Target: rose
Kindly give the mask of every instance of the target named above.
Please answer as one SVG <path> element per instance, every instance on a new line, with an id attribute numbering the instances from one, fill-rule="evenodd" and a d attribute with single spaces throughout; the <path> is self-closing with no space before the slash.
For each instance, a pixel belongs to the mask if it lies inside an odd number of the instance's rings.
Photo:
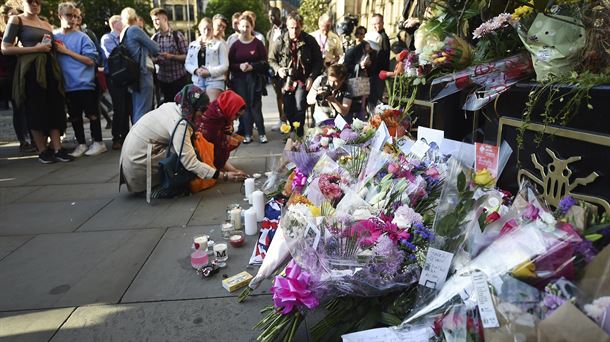
<path id="1" fill-rule="evenodd" d="M 494 184 L 495 180 L 493 176 L 490 171 L 485 168 L 485 169 L 479 171 L 475 174 L 474 181 L 475 184 L 484 187 L 490 187 Z"/>
<path id="2" fill-rule="evenodd" d="M 384 81 L 389 77 L 391 76 L 391 73 L 387 71 L 383 70 L 379 72 L 379 79 L 383 81 Z"/>
<path id="3" fill-rule="evenodd" d="M 286 134 L 288 134 L 289 133 L 291 129 L 290 125 L 289 125 L 285 123 L 283 123 L 280 127 L 280 129 L 281 133 Z"/>

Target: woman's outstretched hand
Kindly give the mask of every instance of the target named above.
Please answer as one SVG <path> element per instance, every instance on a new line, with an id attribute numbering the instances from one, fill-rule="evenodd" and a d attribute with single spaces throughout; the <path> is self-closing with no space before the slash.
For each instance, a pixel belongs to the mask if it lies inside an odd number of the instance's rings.
<path id="1" fill-rule="evenodd" d="M 225 174 L 225 180 L 228 181 L 236 182 L 243 181 L 245 178 L 246 180 L 247 175 L 241 171 L 226 171 Z"/>

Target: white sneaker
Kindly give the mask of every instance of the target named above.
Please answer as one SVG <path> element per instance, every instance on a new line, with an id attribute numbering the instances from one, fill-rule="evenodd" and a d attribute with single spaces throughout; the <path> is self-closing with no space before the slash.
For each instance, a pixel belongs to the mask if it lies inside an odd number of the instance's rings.
<path id="1" fill-rule="evenodd" d="M 107 150 L 106 145 L 102 142 L 93 142 L 93 143 L 85 153 L 86 156 L 93 156 L 101 154 L 108 151 Z"/>
<path id="2" fill-rule="evenodd" d="M 87 152 L 88 148 L 86 144 L 78 144 L 76 148 L 72 153 L 70 153 L 71 156 L 76 158 L 81 157 Z"/>

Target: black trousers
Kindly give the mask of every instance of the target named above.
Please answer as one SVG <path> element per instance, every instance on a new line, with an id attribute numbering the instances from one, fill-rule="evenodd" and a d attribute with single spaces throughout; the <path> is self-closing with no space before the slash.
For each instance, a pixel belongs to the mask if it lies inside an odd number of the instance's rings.
<path id="1" fill-rule="evenodd" d="M 164 82 L 157 80 L 157 84 L 161 92 L 163 99 L 159 104 L 160 105 L 167 102 L 173 102 L 176 94 L 180 92 L 184 86 L 190 83 L 190 75 L 186 75 L 179 79 L 172 82 Z"/>
<path id="2" fill-rule="evenodd" d="M 127 87 L 121 87 L 115 86 L 112 82 L 110 75 L 106 75 L 109 92 L 113 103 L 113 111 L 112 130 L 113 142 L 123 142 L 129 131 L 129 122 L 133 111 L 131 94 L 128 91 Z"/>

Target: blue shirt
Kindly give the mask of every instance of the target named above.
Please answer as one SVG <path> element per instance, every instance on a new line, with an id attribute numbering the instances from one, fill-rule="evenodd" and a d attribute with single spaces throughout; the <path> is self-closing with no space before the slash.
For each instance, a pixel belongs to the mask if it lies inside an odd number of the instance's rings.
<path id="1" fill-rule="evenodd" d="M 63 74 L 65 91 L 91 90 L 95 90 L 95 70 L 96 68 L 95 63 L 91 65 L 87 65 L 65 54 L 58 53 L 57 58 Z M 64 34 L 57 30 L 54 35 L 55 40 L 59 40 L 63 43 L 65 47 L 72 51 L 89 58 L 94 62 L 98 59 L 98 53 L 96 47 L 90 38 L 83 32 L 76 31 Z"/>
<path id="2" fill-rule="evenodd" d="M 113 31 L 104 34 L 101 39 L 101 46 L 104 53 L 104 71 L 107 75 L 109 73 L 108 58 L 113 50 L 117 47 L 120 41 L 119 39 L 119 35 Z"/>
<path id="3" fill-rule="evenodd" d="M 154 41 L 141 29 L 137 25 L 132 25 L 127 27 L 123 33 L 123 41 L 132 58 L 136 61 L 139 61 L 141 74 L 144 74 L 148 73 L 146 66 L 146 60 L 149 54 L 156 56 L 160 51 L 159 45 Z"/>

